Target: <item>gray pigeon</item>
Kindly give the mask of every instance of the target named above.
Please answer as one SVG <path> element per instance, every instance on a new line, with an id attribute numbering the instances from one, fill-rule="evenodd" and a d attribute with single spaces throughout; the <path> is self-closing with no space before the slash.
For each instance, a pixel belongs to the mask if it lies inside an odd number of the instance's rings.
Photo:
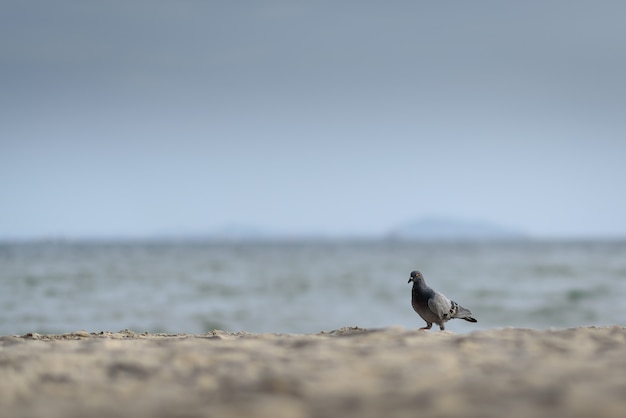
<path id="1" fill-rule="evenodd" d="M 426 330 L 431 329 L 433 323 L 437 324 L 441 330 L 445 329 L 444 323 L 453 318 L 459 318 L 474 323 L 478 321 L 470 315 L 473 314 L 467 309 L 462 307 L 457 303 L 449 299 L 444 295 L 434 290 L 427 286 L 422 275 L 419 271 L 412 271 L 408 283 L 413 282 L 411 303 L 413 308 L 427 324 L 425 327 L 419 329 Z"/>

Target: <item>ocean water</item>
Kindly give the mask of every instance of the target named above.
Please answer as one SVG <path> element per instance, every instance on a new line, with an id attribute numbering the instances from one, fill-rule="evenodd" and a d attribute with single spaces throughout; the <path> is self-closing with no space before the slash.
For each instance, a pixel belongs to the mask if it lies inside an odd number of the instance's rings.
<path id="1" fill-rule="evenodd" d="M 399 326 L 415 329 L 425 324 L 411 309 L 409 275 L 414 268 L 422 271 L 428 284 L 471 310 L 478 321 L 477 325 L 453 319 L 446 329 L 461 333 L 482 329 L 512 326 L 543 329 L 596 325 L 626 325 L 626 242 L 576 242 L 430 243 L 373 241 L 369 242 L 284 242 L 262 243 L 140 242 L 60 242 L 0 244 L 0 335 L 21 335 L 29 332 L 58 333 L 86 330 L 90 332 L 130 330 L 137 332 L 202 333 L 216 329 L 254 332 L 311 333 L 348 326 L 373 327 Z"/>

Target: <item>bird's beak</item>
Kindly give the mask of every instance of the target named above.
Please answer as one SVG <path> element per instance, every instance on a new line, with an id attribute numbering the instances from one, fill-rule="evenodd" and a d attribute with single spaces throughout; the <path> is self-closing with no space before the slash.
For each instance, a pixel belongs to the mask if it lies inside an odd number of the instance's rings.
<path id="1" fill-rule="evenodd" d="M 407 283 L 411 283 L 413 280 L 412 276 L 411 279 L 410 277 Z"/>

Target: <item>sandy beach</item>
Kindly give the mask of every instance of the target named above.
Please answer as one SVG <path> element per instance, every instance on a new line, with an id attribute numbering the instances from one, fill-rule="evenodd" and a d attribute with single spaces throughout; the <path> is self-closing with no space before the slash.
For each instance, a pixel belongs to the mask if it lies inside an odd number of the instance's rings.
<path id="1" fill-rule="evenodd" d="M 535 416 L 566 417 L 623 417 L 626 410 L 626 327 L 583 328 L 543 331 L 511 328 L 476 332 L 465 335 L 435 331 L 427 332 L 394 327 L 368 330 L 355 327 L 308 335 L 230 333 L 219 331 L 201 335 L 138 334 L 131 331 L 92 333 L 82 331 L 63 335 L 0 336 L 0 409 L 5 417 L 222 417 L 419 417 L 524 417 Z"/>

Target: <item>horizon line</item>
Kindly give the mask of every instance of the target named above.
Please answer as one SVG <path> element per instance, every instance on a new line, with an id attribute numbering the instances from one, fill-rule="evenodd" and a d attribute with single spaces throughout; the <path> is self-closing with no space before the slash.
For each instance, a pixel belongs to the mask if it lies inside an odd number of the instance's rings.
<path id="1" fill-rule="evenodd" d="M 597 234 L 566 235 L 558 234 L 548 235 L 526 234 L 519 236 L 472 236 L 409 237 L 394 236 L 390 234 L 363 233 L 359 234 L 327 234 L 298 233 L 294 234 L 270 234 L 261 236 L 239 237 L 233 237 L 205 234 L 146 234 L 124 235 L 119 234 L 65 235 L 52 235 L 13 237 L 0 237 L 0 245 L 11 244 L 52 243 L 130 243 L 134 242 L 157 243 L 212 243 L 219 244 L 252 243 L 310 242 L 348 242 L 352 241 L 363 242 L 431 243 L 457 243 L 540 242 L 613 242 L 626 241 L 626 234 L 615 235 Z"/>

